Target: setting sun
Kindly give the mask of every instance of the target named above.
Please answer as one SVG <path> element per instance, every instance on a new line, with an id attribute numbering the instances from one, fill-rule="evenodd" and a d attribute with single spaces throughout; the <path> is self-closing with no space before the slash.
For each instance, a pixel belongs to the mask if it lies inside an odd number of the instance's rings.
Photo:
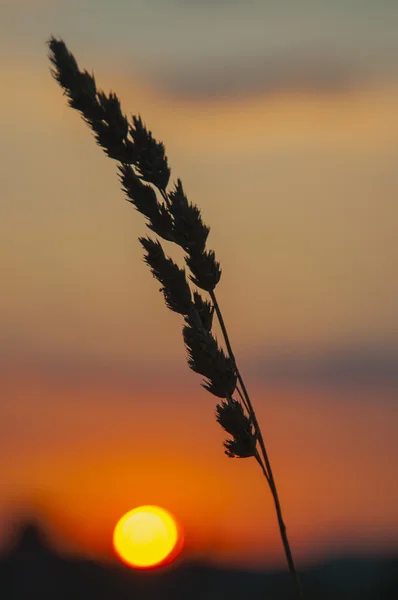
<path id="1" fill-rule="evenodd" d="M 181 547 L 182 536 L 176 521 L 168 511 L 156 506 L 147 505 L 135 508 L 124 515 L 118 522 L 114 530 L 113 539 L 113 544 L 116 552 L 123 562 L 135 568 L 151 568 L 172 560 L 179 552 L 175 551 Z"/>

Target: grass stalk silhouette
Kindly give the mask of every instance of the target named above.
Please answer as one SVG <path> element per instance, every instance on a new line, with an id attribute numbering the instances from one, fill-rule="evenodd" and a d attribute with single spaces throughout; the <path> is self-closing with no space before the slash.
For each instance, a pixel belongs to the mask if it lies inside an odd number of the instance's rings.
<path id="1" fill-rule="evenodd" d="M 259 464 L 270 489 L 274 502 L 281 537 L 289 569 L 298 599 L 304 598 L 286 531 L 274 476 L 260 427 L 253 406 L 233 352 L 223 317 L 214 291 L 221 278 L 221 268 L 213 250 L 206 250 L 206 243 L 210 228 L 203 222 L 200 209 L 189 201 L 179 178 L 171 191 L 167 191 L 170 177 L 170 171 L 164 145 L 155 139 L 139 117 L 132 115 L 132 123 L 123 115 L 117 95 L 111 92 L 108 96 L 96 87 L 95 76 L 81 70 L 63 40 L 52 36 L 47 43 L 50 49 L 49 58 L 52 64 L 51 72 L 66 94 L 70 106 L 80 112 L 83 118 L 93 131 L 97 142 L 109 157 L 117 160 L 120 182 L 128 200 L 147 220 L 147 227 L 161 238 L 179 245 L 185 252 L 185 261 L 191 283 L 210 296 L 210 302 L 196 289 L 192 290 L 187 279 L 187 272 L 166 255 L 160 242 L 149 237 L 140 237 L 139 240 L 145 251 L 144 260 L 154 276 L 161 284 L 166 305 L 169 309 L 182 315 L 184 319 L 183 338 L 187 350 L 189 368 L 205 377 L 202 387 L 220 399 L 215 411 L 216 420 L 231 437 L 224 441 L 225 452 L 229 457 L 246 458 L 253 457 Z M 214 313 L 219 323 L 225 343 L 226 351 L 221 348 L 212 332 Z M 240 399 L 232 397 L 236 393 Z"/>

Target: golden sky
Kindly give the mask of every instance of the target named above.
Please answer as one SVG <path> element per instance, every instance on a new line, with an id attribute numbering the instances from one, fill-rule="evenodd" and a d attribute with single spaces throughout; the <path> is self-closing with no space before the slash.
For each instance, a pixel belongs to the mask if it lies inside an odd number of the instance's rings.
<path id="1" fill-rule="evenodd" d="M 125 114 L 140 113 L 153 134 L 165 143 L 174 181 L 180 176 L 190 200 L 198 204 L 211 231 L 209 242 L 224 270 L 217 294 L 269 446 L 294 547 L 302 561 L 334 549 L 385 550 L 397 544 L 397 489 L 390 480 L 396 464 L 398 311 L 397 242 L 398 79 L 394 64 L 398 48 L 393 32 L 398 16 L 392 2 L 365 2 L 346 12 L 341 1 L 313 12 L 306 1 L 293 22 L 271 3 L 234 3 L 228 11 L 222 1 L 206 8 L 192 2 L 154 2 L 97 2 L 96 19 L 92 18 L 93 2 L 47 2 L 0 3 L 2 9 L 0 70 L 2 77 L 0 108 L 2 137 L 0 225 L 2 289 L 0 311 L 1 454 L 8 458 L 1 482 L 4 515 L 22 506 L 39 506 L 62 540 L 88 552 L 109 553 L 110 529 L 122 512 L 140 503 L 161 504 L 178 514 L 187 530 L 187 551 L 223 562 L 263 564 L 282 560 L 270 495 L 253 461 L 227 460 L 222 451 L 223 433 L 213 419 L 214 399 L 199 387 L 200 378 L 188 372 L 181 335 L 182 319 L 166 310 L 157 285 L 143 262 L 138 236 L 148 233 L 142 218 L 122 197 L 114 164 L 97 146 L 78 114 L 70 109 L 50 74 L 45 43 L 51 33 L 63 37 L 83 69 L 94 70 L 98 87 L 118 92 Z M 175 259 L 182 257 L 171 247 L 166 249 Z M 129 29 L 125 18 L 135 18 Z"/>

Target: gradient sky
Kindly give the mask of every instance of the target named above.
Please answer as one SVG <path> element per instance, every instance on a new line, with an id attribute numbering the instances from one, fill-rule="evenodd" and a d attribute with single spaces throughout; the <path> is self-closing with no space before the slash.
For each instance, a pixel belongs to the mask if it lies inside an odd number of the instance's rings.
<path id="1" fill-rule="evenodd" d="M 70 109 L 50 74 L 45 42 L 51 34 L 62 36 L 82 67 L 95 72 L 98 87 L 117 92 L 127 115 L 140 113 L 155 136 L 165 142 L 174 181 L 180 176 L 190 200 L 198 204 L 211 230 L 209 241 L 224 269 L 217 294 L 274 463 L 293 548 L 301 561 L 316 560 L 332 551 L 387 551 L 398 546 L 398 488 L 395 478 L 398 455 L 398 288 L 397 267 L 398 245 L 398 4 L 387 0 L 243 2 L 80 0 L 0 0 L 1 144 L 0 263 L 3 290 L 0 299 L 0 454 L 6 457 L 0 482 L 0 509 L 6 533 L 8 519 L 24 510 L 39 511 L 62 547 L 108 556 L 112 527 L 122 513 L 139 504 L 155 503 L 175 512 L 186 529 L 187 553 L 230 564 L 267 565 L 283 561 L 270 495 L 254 461 L 228 460 L 222 450 L 223 433 L 213 418 L 215 399 L 200 387 L 200 378 L 187 370 L 179 316 L 166 310 L 156 283 L 143 262 L 138 237 L 147 233 L 143 218 L 123 199 L 114 164 L 97 146 L 78 114 Z M 166 251 L 177 260 L 182 256 L 171 246 Z"/>

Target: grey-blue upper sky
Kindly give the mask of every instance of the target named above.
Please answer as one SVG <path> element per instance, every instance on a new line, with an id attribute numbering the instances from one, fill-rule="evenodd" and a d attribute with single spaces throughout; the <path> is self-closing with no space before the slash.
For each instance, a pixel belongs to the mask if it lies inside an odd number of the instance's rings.
<path id="1" fill-rule="evenodd" d="M 101 65 L 107 57 L 114 68 L 129 68 L 132 74 L 145 79 L 151 84 L 178 95 L 201 97 L 291 89 L 307 90 L 342 89 L 365 81 L 398 78 L 398 2 L 391 0 L 283 0 L 275 1 L 259 0 L 233 1 L 153 0 L 40 0 L 28 3 L 24 0 L 16 0 L 3 7 L 0 27 L 3 49 L 19 54 L 43 53 L 43 43 L 51 33 L 63 37 L 73 47 L 82 44 L 101 57 Z"/>

